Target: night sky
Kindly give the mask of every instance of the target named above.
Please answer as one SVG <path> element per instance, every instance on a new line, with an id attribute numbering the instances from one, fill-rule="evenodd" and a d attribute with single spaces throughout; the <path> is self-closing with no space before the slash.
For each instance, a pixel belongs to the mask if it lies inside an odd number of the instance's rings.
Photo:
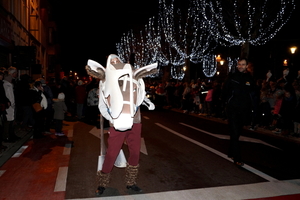
<path id="1" fill-rule="evenodd" d="M 104 66 L 106 65 L 106 56 L 112 53 L 117 53 L 115 49 L 115 44 L 120 41 L 122 34 L 127 32 L 131 29 L 137 27 L 143 27 L 148 21 L 148 19 L 158 13 L 158 4 L 159 0 L 134 0 L 126 1 L 122 0 L 108 1 L 103 1 L 87 0 L 78 2 L 70 0 L 49 0 L 52 5 L 52 9 L 53 17 L 57 23 L 57 28 L 58 32 L 57 39 L 61 46 L 61 63 L 63 69 L 71 69 L 76 70 L 80 73 L 85 73 L 85 66 L 89 58 L 95 60 Z M 300 35 L 300 31 L 298 26 L 300 18 L 299 6 L 296 6 L 296 10 L 293 14 L 291 19 L 283 28 L 273 40 L 299 40 Z"/>
<path id="2" fill-rule="evenodd" d="M 66 0 L 49 0 L 52 2 L 55 21 L 57 22 L 58 40 L 61 45 L 61 62 L 63 68 L 74 69 L 82 69 L 83 72 L 88 59 L 93 59 L 105 66 L 106 64 L 106 58 L 109 54 L 116 53 L 115 44 L 120 41 L 122 34 L 128 32 L 131 28 L 143 26 L 147 23 L 149 18 L 155 15 L 158 11 L 158 0 L 151 0 L 111 1 L 105 1 L 85 0 L 77 4 L 76 1 Z M 70 1 L 70 5 L 66 3 Z"/>

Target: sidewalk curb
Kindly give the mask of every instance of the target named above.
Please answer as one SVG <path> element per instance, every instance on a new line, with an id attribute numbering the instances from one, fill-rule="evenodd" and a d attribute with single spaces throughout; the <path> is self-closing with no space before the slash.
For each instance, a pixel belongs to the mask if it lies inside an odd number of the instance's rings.
<path id="1" fill-rule="evenodd" d="M 272 130 L 268 130 L 261 128 L 258 128 L 252 132 L 255 132 L 264 135 L 266 135 L 273 138 L 284 140 L 288 142 L 291 142 L 300 145 L 300 138 L 295 137 L 291 136 L 284 136 L 279 134 L 275 134 L 270 131 Z M 183 110 L 181 110 L 177 108 L 164 108 L 164 109 L 173 111 L 192 116 L 208 120 L 213 121 L 220 123 L 227 124 L 227 121 L 224 120 L 219 118 L 211 117 L 202 116 L 197 114 L 191 113 L 183 113 Z M 243 128 L 246 130 L 250 131 L 252 130 L 249 130 L 245 127 Z"/>
<path id="2" fill-rule="evenodd" d="M 23 136 L 22 138 L 15 142 L 8 145 L 7 149 L 0 154 L 0 167 L 6 163 L 22 146 L 23 145 L 30 139 L 32 135 L 32 131 L 28 131 L 28 132 L 22 134 Z"/>

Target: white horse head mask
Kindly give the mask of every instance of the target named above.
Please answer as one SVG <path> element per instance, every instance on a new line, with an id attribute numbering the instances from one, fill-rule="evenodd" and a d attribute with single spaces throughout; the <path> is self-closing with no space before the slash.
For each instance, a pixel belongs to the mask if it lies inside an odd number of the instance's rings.
<path id="1" fill-rule="evenodd" d="M 142 103 L 145 97 L 145 86 L 142 77 L 156 72 L 157 63 L 143 67 L 135 71 L 133 70 L 131 65 L 127 63 L 122 63 L 119 57 L 111 53 L 107 60 L 107 64 L 106 69 L 98 63 L 89 59 L 86 68 L 88 73 L 92 76 L 100 79 L 99 88 L 100 98 L 102 98 L 99 102 L 99 108 L 101 107 L 100 102 L 104 102 L 107 108 L 107 110 L 111 118 L 111 122 L 116 130 L 124 131 L 130 129 L 133 124 L 133 120 L 138 108 Z M 113 62 L 111 61 L 116 58 L 117 58 L 119 62 Z M 100 110 L 101 114 L 105 115 Z"/>

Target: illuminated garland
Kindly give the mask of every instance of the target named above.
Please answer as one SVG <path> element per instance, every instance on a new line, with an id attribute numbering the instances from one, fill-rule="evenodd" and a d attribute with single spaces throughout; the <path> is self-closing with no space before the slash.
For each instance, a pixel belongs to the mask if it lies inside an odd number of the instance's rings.
<path id="1" fill-rule="evenodd" d="M 243 1 L 237 0 L 190 0 L 189 8 L 184 16 L 180 9 L 175 9 L 174 0 L 171 0 L 170 5 L 167 5 L 166 0 L 159 0 L 159 11 L 157 19 L 154 17 L 150 18 L 144 29 L 137 32 L 131 31 L 124 33 L 116 47 L 119 55 L 124 61 L 129 59 L 131 54 L 135 52 L 135 67 L 138 68 L 158 61 L 160 66 L 172 65 L 171 70 L 171 74 L 172 78 L 181 79 L 184 75 L 182 68 L 187 59 L 194 63 L 202 63 L 204 74 L 208 77 L 212 77 L 216 72 L 216 64 L 212 52 L 217 44 L 225 46 L 233 46 L 242 45 L 247 42 L 253 45 L 262 45 L 271 40 L 286 23 L 290 18 L 292 12 L 295 8 L 294 0 L 247 0 Z M 228 57 L 229 72 L 237 60 L 232 60 Z M 229 17 L 227 13 L 233 14 Z M 158 76 L 159 74 L 153 75 Z"/>
<path id="2" fill-rule="evenodd" d="M 184 68 L 183 70 L 183 66 L 173 66 L 171 69 L 171 77 L 174 79 L 179 80 L 183 80 L 185 73 Z"/>
<path id="3" fill-rule="evenodd" d="M 160 6 L 160 12 L 159 19 L 162 27 L 165 27 L 162 29 L 166 41 L 169 43 L 170 47 L 176 51 L 175 56 L 171 57 L 170 60 L 171 64 L 176 66 L 183 65 L 186 59 L 188 59 L 194 63 L 198 63 L 202 62 L 203 56 L 208 54 L 214 49 L 216 45 L 213 38 L 212 33 L 208 31 L 207 27 L 209 26 L 210 22 L 202 17 L 201 7 L 198 0 L 193 0 L 191 1 L 187 12 L 187 16 L 183 16 L 180 10 L 175 11 L 174 4 L 174 0 L 172 2 L 170 6 L 166 5 L 165 1 L 162 0 Z M 187 19 L 182 21 L 182 18 Z"/>
<path id="4" fill-rule="evenodd" d="M 203 73 L 204 73 L 206 77 L 213 77 L 217 71 L 217 64 L 216 57 L 213 55 L 205 55 L 203 59 L 202 66 L 203 64 Z"/>
<path id="5" fill-rule="evenodd" d="M 201 3 L 202 7 L 205 7 L 202 13 L 211 23 L 210 29 L 214 34 L 220 45 L 226 46 L 241 45 L 248 42 L 253 45 L 263 45 L 274 37 L 278 32 L 286 23 L 290 19 L 292 12 L 295 8 L 294 0 L 259 0 L 261 1 L 253 0 L 249 0 L 245 1 L 234 0 L 232 4 L 225 0 L 206 0 Z M 230 24 L 227 19 L 225 19 L 226 13 L 229 11 L 234 15 Z M 243 5 L 244 1 L 246 5 Z M 208 9 L 211 12 L 207 12 Z M 226 9 L 224 8 L 226 4 Z"/>
<path id="6" fill-rule="evenodd" d="M 227 63 L 228 67 L 228 72 L 231 72 L 231 70 L 237 67 L 237 63 L 239 58 L 235 58 L 233 59 L 229 57 L 227 57 L 227 59 L 228 65 Z"/>

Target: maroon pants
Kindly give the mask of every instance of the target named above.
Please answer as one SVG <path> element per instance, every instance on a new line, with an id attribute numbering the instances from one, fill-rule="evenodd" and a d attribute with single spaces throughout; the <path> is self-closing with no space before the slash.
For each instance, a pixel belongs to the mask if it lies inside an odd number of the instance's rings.
<path id="1" fill-rule="evenodd" d="M 109 173 L 111 172 L 114 165 L 116 159 L 125 140 L 128 146 L 129 152 L 128 164 L 134 166 L 138 165 L 139 161 L 140 154 L 141 140 L 141 129 L 142 125 L 139 123 L 134 123 L 132 129 L 125 131 L 118 131 L 116 130 L 112 127 L 110 127 L 109 132 L 110 132 L 108 140 L 108 147 L 102 169 L 103 174 L 104 173 Z"/>

